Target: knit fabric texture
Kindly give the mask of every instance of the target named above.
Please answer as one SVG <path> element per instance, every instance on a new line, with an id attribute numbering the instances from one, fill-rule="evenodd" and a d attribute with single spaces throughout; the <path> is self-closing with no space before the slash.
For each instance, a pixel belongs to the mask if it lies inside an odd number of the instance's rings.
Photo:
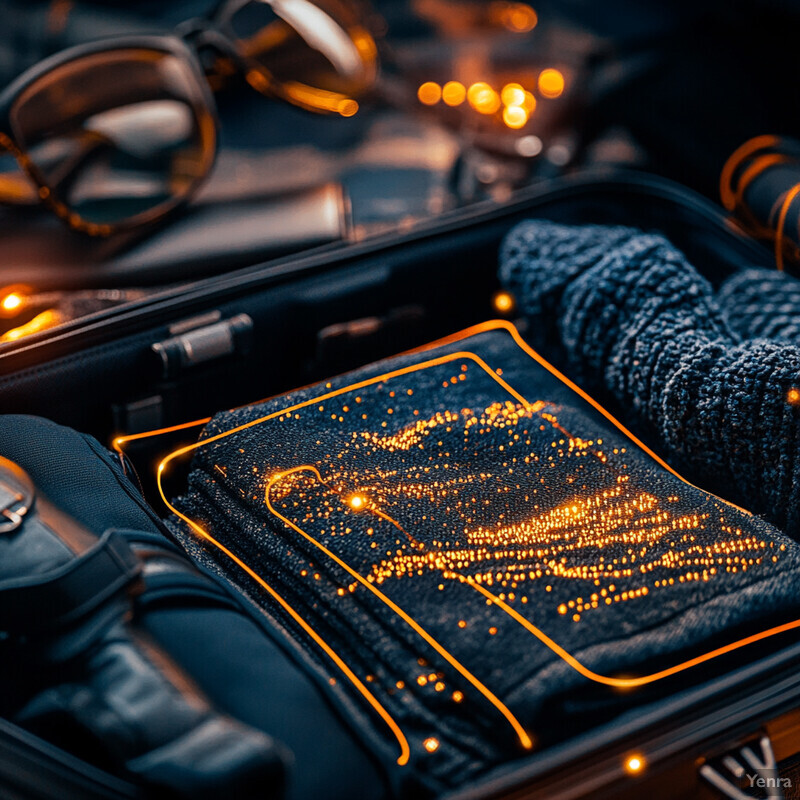
<path id="1" fill-rule="evenodd" d="M 686 468 L 697 481 L 776 524 L 794 537 L 800 536 L 800 409 L 797 404 L 800 381 L 800 349 L 785 339 L 742 339 L 742 335 L 792 333 L 795 319 L 786 308 L 778 325 L 770 324 L 762 303 L 749 303 L 747 286 L 760 296 L 780 291 L 776 287 L 764 292 L 765 275 L 760 274 L 760 282 L 730 281 L 725 295 L 743 298 L 737 312 L 726 316 L 709 284 L 664 237 L 631 229 L 596 226 L 571 227 L 538 220 L 517 225 L 503 244 L 500 277 L 530 320 L 530 336 L 546 352 L 556 340 L 556 351 L 579 382 L 611 397 L 639 430 L 654 438 L 663 455 Z"/>
<path id="2" fill-rule="evenodd" d="M 800 281 L 784 272 L 773 270 L 754 268 L 736 273 L 722 284 L 717 293 L 717 299 L 725 314 L 731 328 L 743 338 L 762 338 L 781 339 L 800 345 Z"/>
<path id="3" fill-rule="evenodd" d="M 213 417 L 195 450 L 187 490 L 174 504 L 240 561 L 198 537 L 184 519 L 173 517 L 169 523 L 193 553 L 245 590 L 308 656 L 324 688 L 389 768 L 401 752 L 400 740 L 365 698 L 364 688 L 395 722 L 410 747 L 410 764 L 394 768 L 438 793 L 464 784 L 494 767 L 566 738 L 723 668 L 717 660 L 624 692 L 601 681 L 622 676 L 646 676 L 794 617 L 800 546 L 768 524 L 693 487 L 661 467 L 597 411 L 516 344 L 507 330 L 489 330 L 435 349 L 392 359 L 285 396 Z M 292 608 L 352 671 L 361 688 L 286 608 Z M 247 576 L 243 563 L 269 585 L 270 591 Z"/>

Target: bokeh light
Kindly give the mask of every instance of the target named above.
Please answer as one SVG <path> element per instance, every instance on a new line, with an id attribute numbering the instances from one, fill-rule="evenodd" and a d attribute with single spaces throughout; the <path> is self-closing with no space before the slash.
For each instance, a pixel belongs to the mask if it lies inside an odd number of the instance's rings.
<path id="1" fill-rule="evenodd" d="M 425 105 L 431 106 L 437 104 L 440 100 L 442 96 L 442 90 L 438 83 L 429 81 L 420 85 L 417 94 L 419 101 Z"/>
<path id="2" fill-rule="evenodd" d="M 445 104 L 449 106 L 457 106 L 461 104 L 465 101 L 467 92 L 463 84 L 457 81 L 449 81 L 444 86 L 442 90 L 442 98 Z"/>
<path id="3" fill-rule="evenodd" d="M 563 93 L 565 86 L 565 80 L 563 74 L 558 70 L 553 68 L 549 68 L 542 71 L 538 79 L 538 85 L 539 91 L 545 98 L 555 98 L 559 96 Z"/>

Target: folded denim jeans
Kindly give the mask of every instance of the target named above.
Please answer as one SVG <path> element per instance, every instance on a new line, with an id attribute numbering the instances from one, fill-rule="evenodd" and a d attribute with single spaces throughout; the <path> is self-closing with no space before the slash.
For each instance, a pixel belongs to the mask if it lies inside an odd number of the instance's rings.
<path id="1" fill-rule="evenodd" d="M 194 448 L 188 485 L 168 523 L 191 551 L 240 587 L 283 628 L 383 760 L 409 762 L 402 769 L 433 791 L 459 786 L 497 765 L 543 746 L 565 725 L 586 726 L 587 718 L 565 719 L 570 702 L 587 692 L 607 716 L 661 680 L 646 677 L 675 666 L 681 679 L 691 679 L 698 667 L 682 668 L 684 661 L 791 618 L 796 606 L 800 546 L 761 519 L 685 483 L 499 327 L 376 364 L 324 383 L 213 417 Z M 617 691 L 628 680 L 633 691 Z"/>

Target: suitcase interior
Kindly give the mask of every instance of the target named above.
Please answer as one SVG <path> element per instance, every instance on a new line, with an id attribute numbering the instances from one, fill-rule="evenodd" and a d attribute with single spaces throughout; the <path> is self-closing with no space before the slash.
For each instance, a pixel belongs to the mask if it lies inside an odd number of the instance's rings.
<path id="1" fill-rule="evenodd" d="M 328 247 L 201 281 L 80 322 L 0 350 L 0 413 L 38 414 L 91 433 L 107 444 L 114 436 L 175 425 L 304 385 L 419 345 L 493 317 L 498 251 L 502 238 L 517 221 L 534 216 L 570 223 L 623 224 L 664 231 L 712 283 L 745 266 L 771 266 L 771 254 L 732 225 L 714 205 L 682 187 L 651 175 L 616 173 L 583 176 L 536 185 L 505 205 L 486 204 L 446 216 L 430 226 L 353 245 Z M 654 797 L 703 796 L 697 781 L 697 761 L 769 731 L 779 761 L 800 750 L 800 644 L 786 633 L 693 672 L 690 679 L 671 682 L 614 719 L 494 772 L 479 784 L 452 795 L 460 800 L 496 797 L 642 797 L 646 791 Z M 183 331 L 206 331 L 229 320 L 246 320 L 240 330 L 224 326 L 229 347 L 215 350 L 195 364 L 165 363 L 156 347 Z M 128 450 L 150 500 L 158 510 L 151 478 L 155 462 L 175 446 L 192 441 L 197 428 L 130 444 Z M 649 769 L 633 779 L 626 772 L 627 759 L 637 752 L 648 752 Z"/>

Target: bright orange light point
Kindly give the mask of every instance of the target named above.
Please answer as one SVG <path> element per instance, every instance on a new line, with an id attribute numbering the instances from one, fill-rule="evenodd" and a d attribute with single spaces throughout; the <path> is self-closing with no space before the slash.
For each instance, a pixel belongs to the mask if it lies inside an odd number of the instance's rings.
<path id="1" fill-rule="evenodd" d="M 522 105 L 525 100 L 525 90 L 519 83 L 509 83 L 504 86 L 501 92 L 501 101 L 507 106 Z"/>
<path id="2" fill-rule="evenodd" d="M 800 392 L 797 388 L 793 388 L 788 391 L 787 395 L 787 399 L 788 403 L 792 405 L 796 405 L 800 404 Z"/>
<path id="3" fill-rule="evenodd" d="M 425 105 L 431 106 L 438 103 L 442 96 L 442 90 L 438 83 L 429 81 L 420 85 L 417 94 L 419 101 Z"/>
<path id="4" fill-rule="evenodd" d="M 493 306 L 498 312 L 507 313 L 513 310 L 515 306 L 515 301 L 512 295 L 508 292 L 504 291 L 500 291 L 495 294 L 492 301 Z"/>
<path id="5" fill-rule="evenodd" d="M 13 292 L 5 296 L 2 302 L 2 308 L 6 311 L 13 311 L 18 309 L 22 305 L 23 299 L 19 293 Z"/>
<path id="6" fill-rule="evenodd" d="M 501 105 L 501 101 L 498 94 L 488 83 L 482 82 L 477 82 L 472 84 L 467 92 L 467 98 L 471 106 L 477 111 L 482 114 L 491 115 L 498 111 Z"/>
<path id="7" fill-rule="evenodd" d="M 433 737 L 429 737 L 424 740 L 424 746 L 427 752 L 432 753 L 436 751 L 439 746 L 439 740 Z"/>
<path id="8" fill-rule="evenodd" d="M 563 74 L 558 70 L 553 68 L 549 68 L 542 71 L 539 76 L 538 81 L 539 92 L 546 98 L 555 98 L 559 96 L 563 93 L 565 86 L 565 80 Z"/>
<path id="9" fill-rule="evenodd" d="M 636 753 L 628 758 L 625 763 L 625 769 L 628 774 L 634 775 L 642 771 L 646 767 L 646 762 L 643 756 Z"/>
<path id="10" fill-rule="evenodd" d="M 521 105 L 512 105 L 506 107 L 503 112 L 503 120 L 507 127 L 514 129 L 519 129 L 525 126 L 528 121 L 528 113 Z"/>
<path id="11" fill-rule="evenodd" d="M 350 507 L 356 510 L 363 508 L 366 504 L 366 500 L 363 496 L 359 495 L 354 495 L 348 499 L 348 503 Z"/>
<path id="12" fill-rule="evenodd" d="M 444 85 L 442 92 L 442 98 L 445 104 L 452 107 L 462 104 L 466 98 L 467 91 L 463 84 L 457 81 L 450 81 Z"/>

